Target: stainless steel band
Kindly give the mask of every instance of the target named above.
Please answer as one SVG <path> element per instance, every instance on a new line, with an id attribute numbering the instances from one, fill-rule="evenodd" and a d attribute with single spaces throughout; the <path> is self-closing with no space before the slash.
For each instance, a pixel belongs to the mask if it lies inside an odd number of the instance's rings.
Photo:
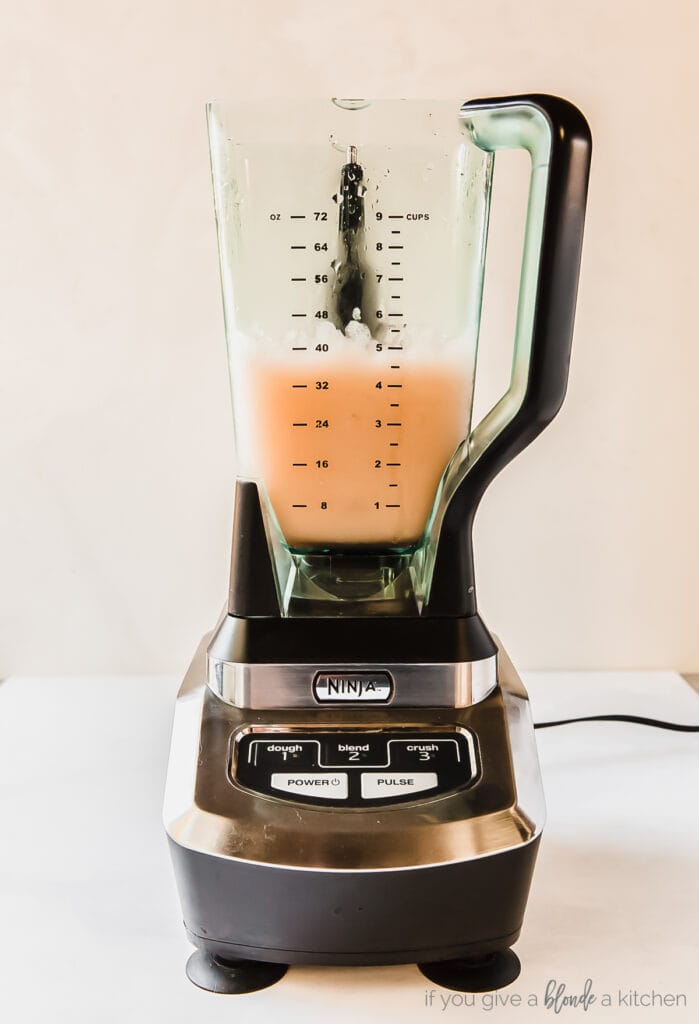
<path id="1" fill-rule="evenodd" d="M 253 709 L 296 708 L 326 706 L 331 702 L 336 706 L 365 706 L 371 703 L 402 707 L 443 707 L 462 708 L 478 703 L 490 694 L 497 684 L 497 656 L 475 662 L 431 664 L 388 664 L 384 665 L 350 664 L 325 665 L 311 664 L 243 664 L 223 661 L 207 653 L 207 680 L 210 687 L 223 701 L 236 707 Z M 334 696 L 319 700 L 317 682 L 323 676 L 335 681 Z M 361 685 L 379 675 L 387 678 L 390 684 L 369 688 Z"/>
<path id="2" fill-rule="evenodd" d="M 327 706 L 366 706 L 371 703 L 395 707 L 430 707 L 463 708 L 480 702 L 494 690 L 498 682 L 497 655 L 476 661 L 432 663 L 306 663 L 248 663 L 237 661 L 231 656 L 234 646 L 234 621 L 224 610 L 215 629 L 206 640 L 206 672 L 208 685 L 217 696 L 232 706 L 257 710 Z M 375 688 L 345 686 L 345 693 L 338 692 L 343 688 L 336 685 L 334 694 L 327 694 L 327 681 L 332 678 L 346 683 L 366 681 L 373 677 L 378 682 Z M 326 682 L 325 699 L 320 698 L 318 683 L 321 678 Z"/>

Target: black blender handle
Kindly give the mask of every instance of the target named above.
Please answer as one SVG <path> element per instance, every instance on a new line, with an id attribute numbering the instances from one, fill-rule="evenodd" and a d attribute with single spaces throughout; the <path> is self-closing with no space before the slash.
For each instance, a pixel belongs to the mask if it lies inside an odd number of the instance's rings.
<path id="1" fill-rule="evenodd" d="M 512 385 L 503 400 L 517 401 L 501 429 L 467 454 L 461 474 L 443 500 L 443 511 L 435 521 L 434 558 L 431 584 L 422 614 L 428 616 L 465 616 L 477 613 L 471 531 L 475 513 L 483 494 L 498 472 L 531 442 L 555 416 L 563 402 L 567 386 L 592 144 L 589 126 L 577 107 L 558 97 L 534 94 L 465 103 L 461 112 L 477 146 L 488 151 L 504 148 L 527 148 L 532 156 L 530 214 L 534 200 L 535 174 L 547 168 L 544 205 L 539 224 L 541 233 L 530 329 L 528 362 L 518 367 L 516 350 Z M 479 114 L 487 125 L 485 137 L 478 137 Z M 521 140 L 512 142 L 513 124 Z M 525 283 L 523 265 L 520 311 Z M 518 369 L 522 383 L 514 388 Z M 478 426 L 469 439 L 470 443 L 482 425 Z"/>

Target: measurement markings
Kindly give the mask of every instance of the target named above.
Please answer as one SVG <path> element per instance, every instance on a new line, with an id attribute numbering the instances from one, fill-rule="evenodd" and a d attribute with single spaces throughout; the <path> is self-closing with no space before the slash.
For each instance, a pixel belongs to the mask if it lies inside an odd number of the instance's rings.
<path id="1" fill-rule="evenodd" d="M 292 466 L 295 467 L 307 467 L 308 463 L 292 463 Z"/>
<path id="2" fill-rule="evenodd" d="M 292 277 L 291 280 L 293 282 L 306 282 L 308 278 L 304 277 Z"/>
<path id="3" fill-rule="evenodd" d="M 386 425 L 389 427 L 401 427 L 403 423 L 399 422 L 388 422 Z"/>
<path id="4" fill-rule="evenodd" d="M 303 250 L 307 248 L 307 246 L 305 245 L 293 245 L 289 247 L 293 250 Z"/>
<path id="5" fill-rule="evenodd" d="M 388 248 L 390 250 L 401 250 L 405 247 L 402 245 L 389 245 Z"/>
<path id="6" fill-rule="evenodd" d="M 306 215 L 290 215 L 290 219 L 305 219 Z"/>
<path id="7" fill-rule="evenodd" d="M 392 230 L 391 233 L 393 235 L 398 235 L 402 232 L 398 229 L 394 229 L 396 230 Z"/>
<path id="8" fill-rule="evenodd" d="M 397 462 L 394 462 L 390 463 L 386 463 L 387 468 L 388 467 L 400 467 L 402 463 Z"/>
<path id="9" fill-rule="evenodd" d="M 307 346 L 295 346 L 297 347 L 292 347 L 292 351 L 305 351 L 307 350 Z"/>
<path id="10" fill-rule="evenodd" d="M 401 262 L 399 261 L 392 261 L 391 264 L 391 266 L 401 266 Z"/>
<path id="11" fill-rule="evenodd" d="M 399 508 L 401 507 L 400 504 L 386 504 L 385 508 Z"/>
<path id="12" fill-rule="evenodd" d="M 391 369 L 395 369 L 396 370 L 400 369 L 400 365 L 396 364 L 392 364 L 390 367 Z"/>
<path id="13" fill-rule="evenodd" d="M 308 385 L 306 384 L 296 384 L 292 385 L 292 388 L 297 389 L 304 389 L 308 387 Z"/>
<path id="14" fill-rule="evenodd" d="M 404 215 L 388 215 L 389 217 L 389 219 L 403 219 L 404 217 Z"/>
<path id="15" fill-rule="evenodd" d="M 294 318 L 303 318 L 307 317 L 307 313 L 293 313 L 292 316 Z"/>
<path id="16" fill-rule="evenodd" d="M 387 387 L 390 388 L 402 388 L 403 385 L 401 384 L 388 384 Z"/>
<path id="17" fill-rule="evenodd" d="M 399 485 L 396 483 L 391 483 L 387 486 L 389 486 L 389 488 L 397 488 Z"/>
<path id="18" fill-rule="evenodd" d="M 389 446 L 391 447 L 395 447 L 399 446 L 399 443 L 397 442 L 389 442 Z"/>
<path id="19" fill-rule="evenodd" d="M 391 317 L 402 317 L 402 312 L 393 312 L 388 314 L 390 318 Z"/>
<path id="20" fill-rule="evenodd" d="M 292 508 L 298 509 L 303 508 L 309 507 L 305 504 L 292 504 Z"/>
<path id="21" fill-rule="evenodd" d="M 388 280 L 390 282 L 401 282 L 405 279 L 402 277 L 389 277 Z"/>
<path id="22" fill-rule="evenodd" d="M 390 408 L 399 408 L 401 404 L 397 403 L 390 403 Z"/>
<path id="23" fill-rule="evenodd" d="M 390 298 L 394 300 L 400 299 L 402 297 L 399 295 L 391 295 Z"/>
<path id="24" fill-rule="evenodd" d="M 307 427 L 309 423 L 305 422 L 295 422 L 291 424 L 294 427 Z"/>

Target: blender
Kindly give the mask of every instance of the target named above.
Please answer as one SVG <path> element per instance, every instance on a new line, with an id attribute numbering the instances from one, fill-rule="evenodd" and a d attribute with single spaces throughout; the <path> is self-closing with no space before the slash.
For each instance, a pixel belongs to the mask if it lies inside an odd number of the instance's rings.
<path id="1" fill-rule="evenodd" d="M 192 982 L 214 992 L 248 992 L 278 981 L 290 964 L 366 965 L 416 963 L 430 979 L 454 989 L 483 992 L 511 983 L 521 969 L 512 947 L 520 931 L 545 813 L 532 721 L 525 690 L 505 652 L 477 613 L 472 546 L 473 517 L 489 481 L 558 413 L 566 391 L 591 150 L 588 124 L 574 105 L 554 96 L 528 95 L 470 102 L 331 100 L 209 104 L 208 123 L 236 445 L 237 470 L 229 597 L 217 626 L 201 643 L 180 690 L 176 705 L 164 814 L 188 937 L 196 948 L 186 968 Z M 519 148 L 530 154 L 530 182 L 510 383 L 504 394 L 477 425 L 471 419 L 492 178 L 497 150 Z"/>

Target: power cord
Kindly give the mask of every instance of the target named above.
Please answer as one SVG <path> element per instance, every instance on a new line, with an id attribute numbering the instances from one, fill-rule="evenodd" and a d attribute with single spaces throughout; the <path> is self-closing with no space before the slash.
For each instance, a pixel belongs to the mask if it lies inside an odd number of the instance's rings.
<path id="1" fill-rule="evenodd" d="M 598 721 L 613 722 L 624 722 L 681 732 L 699 732 L 699 725 L 687 725 L 631 715 L 596 715 L 538 723 L 534 724 L 534 729 L 543 729 L 584 722 L 594 722 Z"/>

